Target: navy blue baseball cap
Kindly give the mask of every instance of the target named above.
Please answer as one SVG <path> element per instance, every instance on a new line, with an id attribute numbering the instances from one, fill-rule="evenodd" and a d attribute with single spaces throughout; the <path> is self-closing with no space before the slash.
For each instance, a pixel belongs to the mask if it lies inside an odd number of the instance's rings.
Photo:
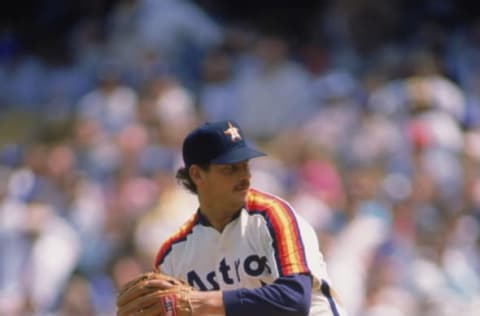
<path id="1" fill-rule="evenodd" d="M 231 119 L 226 121 L 212 122 L 205 123 L 198 127 L 188 134 L 183 143 L 183 157 L 185 166 L 189 166 L 193 164 L 206 164 L 210 163 L 221 164 L 231 164 L 261 156 L 265 156 L 265 154 L 247 145 L 242 131 L 237 123 Z"/>

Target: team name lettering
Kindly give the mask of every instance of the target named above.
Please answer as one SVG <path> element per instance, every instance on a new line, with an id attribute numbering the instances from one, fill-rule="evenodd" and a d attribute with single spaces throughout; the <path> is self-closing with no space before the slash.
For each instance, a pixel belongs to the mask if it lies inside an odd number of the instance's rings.
<path id="1" fill-rule="evenodd" d="M 220 289 L 218 282 L 216 280 L 217 275 L 220 276 L 225 284 L 234 284 L 235 281 L 240 282 L 241 278 L 239 270 L 243 266 L 243 271 L 250 276 L 257 277 L 265 273 L 271 274 L 272 272 L 270 267 L 269 267 L 267 258 L 264 256 L 261 257 L 257 255 L 250 255 L 243 260 L 243 265 L 241 260 L 237 259 L 233 261 L 234 270 L 232 272 L 232 266 L 225 257 L 219 262 L 218 270 L 207 273 L 205 278 L 200 277 L 196 271 L 192 270 L 187 273 L 187 282 L 193 287 L 203 291 Z"/>

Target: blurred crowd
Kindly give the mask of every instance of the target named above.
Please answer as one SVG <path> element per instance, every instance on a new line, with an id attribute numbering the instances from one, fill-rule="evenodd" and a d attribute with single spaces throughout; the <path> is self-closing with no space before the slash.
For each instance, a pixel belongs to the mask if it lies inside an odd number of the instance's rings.
<path id="1" fill-rule="evenodd" d="M 351 316 L 425 316 L 478 315 L 480 296 L 480 20 L 448 29 L 434 23 L 421 23 L 400 41 L 385 40 L 399 18 L 380 1 L 332 1 L 317 23 L 312 23 L 312 40 L 297 46 L 275 29 L 260 29 L 247 24 L 216 20 L 192 2 L 176 0 L 119 1 L 108 14 L 106 36 L 98 36 L 99 24 L 89 18 L 80 21 L 70 36 L 71 62 L 53 65 L 34 55 L 16 53 L 8 33 L 1 34 L 0 48 L 0 315 L 115 315 L 115 289 L 138 273 L 151 269 L 159 244 L 196 210 L 196 198 L 175 183 L 174 173 L 182 164 L 181 143 L 188 130 L 206 120 L 233 119 L 241 125 L 252 142 L 270 155 L 252 162 L 253 186 L 285 197 L 316 229 L 331 279 Z M 373 14 L 365 16 L 361 5 L 376 4 Z M 430 9 L 438 13 L 448 1 L 440 1 Z M 375 25 L 367 35 L 361 25 Z"/>

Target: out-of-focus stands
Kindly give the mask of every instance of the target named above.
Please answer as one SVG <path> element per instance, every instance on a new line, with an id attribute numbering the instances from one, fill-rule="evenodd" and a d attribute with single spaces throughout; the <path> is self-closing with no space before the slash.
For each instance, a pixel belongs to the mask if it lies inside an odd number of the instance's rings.
<path id="1" fill-rule="evenodd" d="M 201 121 L 233 118 L 243 126 L 249 137 L 270 155 L 252 162 L 254 186 L 284 196 L 317 230 L 333 283 L 351 315 L 369 316 L 384 315 L 474 315 L 480 308 L 480 98 L 478 27 L 447 29 L 421 24 L 402 40 L 388 41 L 380 30 L 363 47 L 350 40 L 342 22 L 345 17 L 345 8 L 333 3 L 326 11 L 331 18 L 312 26 L 312 34 L 322 34 L 321 39 L 295 48 L 278 33 L 215 21 L 190 1 L 150 1 L 120 1 L 108 15 L 108 35 L 103 40 L 95 36 L 98 25 L 85 20 L 72 33 L 73 62 L 59 66 L 51 65 L 34 56 L 9 56 L 0 65 L 0 315 L 115 315 L 115 289 L 140 271 L 151 269 L 158 245 L 196 209 L 196 198 L 175 184 L 174 173 L 181 164 L 180 144 L 188 130 Z M 390 25 L 384 32 L 392 29 L 397 19 L 382 19 Z"/>

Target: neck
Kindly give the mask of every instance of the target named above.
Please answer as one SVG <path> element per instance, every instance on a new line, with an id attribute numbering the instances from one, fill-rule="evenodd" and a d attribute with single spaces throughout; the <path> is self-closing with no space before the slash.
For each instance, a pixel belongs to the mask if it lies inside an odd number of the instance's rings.
<path id="1" fill-rule="evenodd" d="M 222 232 L 226 225 L 231 222 L 235 214 L 239 211 L 240 207 L 236 208 L 231 208 L 213 207 L 205 204 L 200 201 L 200 210 L 203 216 L 205 216 L 211 226 L 220 232 Z"/>

